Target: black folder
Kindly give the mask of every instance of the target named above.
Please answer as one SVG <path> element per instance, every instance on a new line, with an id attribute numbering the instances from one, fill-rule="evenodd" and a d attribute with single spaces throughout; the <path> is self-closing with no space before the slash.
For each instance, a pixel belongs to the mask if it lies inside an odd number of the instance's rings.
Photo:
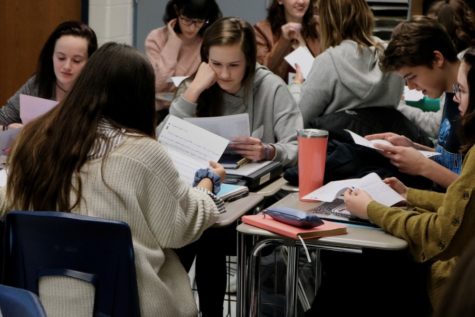
<path id="1" fill-rule="evenodd" d="M 277 162 L 272 162 L 255 172 L 246 176 L 234 175 L 227 175 L 224 182 L 227 183 L 234 184 L 243 185 L 248 187 L 250 191 L 255 191 L 272 181 L 280 177 L 283 171 L 283 168 L 281 164 Z"/>

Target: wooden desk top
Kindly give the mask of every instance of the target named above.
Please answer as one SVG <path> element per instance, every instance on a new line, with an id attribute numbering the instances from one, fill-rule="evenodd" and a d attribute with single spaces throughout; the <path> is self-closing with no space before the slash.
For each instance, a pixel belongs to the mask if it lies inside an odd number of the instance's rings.
<path id="1" fill-rule="evenodd" d="M 250 192 L 249 195 L 231 202 L 226 202 L 226 212 L 220 215 L 218 221 L 214 225 L 214 227 L 220 227 L 229 225 L 254 208 L 265 198 L 261 195 Z"/>

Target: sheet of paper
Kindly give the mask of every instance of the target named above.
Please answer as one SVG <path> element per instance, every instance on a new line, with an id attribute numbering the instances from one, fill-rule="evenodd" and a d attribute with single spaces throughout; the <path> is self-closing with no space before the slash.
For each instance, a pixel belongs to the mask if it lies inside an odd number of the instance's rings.
<path id="1" fill-rule="evenodd" d="M 387 206 L 391 206 L 397 203 L 405 200 L 403 197 L 382 181 L 380 177 L 375 173 L 371 173 L 360 179 L 350 179 L 330 182 L 303 197 L 303 199 L 330 202 L 334 201 L 335 199 L 340 198 L 348 188 L 359 188 L 365 190 L 376 201 Z"/>
<path id="2" fill-rule="evenodd" d="M 172 76 L 174 77 L 170 77 L 170 81 L 174 83 L 173 84 L 177 87 L 182 83 L 182 81 L 189 77 L 190 76 Z"/>
<path id="3" fill-rule="evenodd" d="M 43 98 L 20 94 L 20 117 L 23 124 L 27 124 L 34 119 L 44 114 L 50 110 L 59 103 L 54 100 L 45 99 Z"/>
<path id="4" fill-rule="evenodd" d="M 295 63 L 299 65 L 302 71 L 303 77 L 306 79 L 309 73 L 315 58 L 312 55 L 308 48 L 303 46 L 300 46 L 300 47 L 296 49 L 286 56 L 284 58 L 294 69 L 295 67 Z"/>
<path id="5" fill-rule="evenodd" d="M 4 131 L 0 131 L 0 155 L 8 155 L 8 154 L 15 139 L 19 133 L 22 129 L 20 128 L 11 128 L 9 129 Z"/>
<path id="6" fill-rule="evenodd" d="M 380 139 L 372 140 L 368 140 L 361 136 L 347 129 L 344 130 L 351 134 L 351 136 L 356 144 L 374 149 L 379 150 L 381 150 L 374 146 L 375 144 L 392 145 L 391 143 L 386 140 Z M 431 151 L 418 150 L 421 154 L 428 158 L 435 156 L 440 155 L 440 153 Z"/>
<path id="7" fill-rule="evenodd" d="M 6 168 L 5 170 L 4 168 L 0 170 L 0 187 L 2 187 L 6 186 L 7 182 L 7 175 Z"/>
<path id="8" fill-rule="evenodd" d="M 422 92 L 415 89 L 410 89 L 406 86 L 404 86 L 404 100 L 409 101 L 418 101 L 422 99 L 423 99 L 424 96 Z"/>
<path id="9" fill-rule="evenodd" d="M 246 113 L 233 115 L 212 117 L 198 117 L 183 118 L 187 121 L 193 123 L 193 124 L 229 140 L 231 140 L 236 137 L 245 136 L 250 136 L 249 115 Z"/>
<path id="10" fill-rule="evenodd" d="M 171 158 L 182 179 L 191 185 L 193 181 L 195 173 L 198 169 L 209 167 L 209 161 L 218 161 L 225 149 L 229 141 L 223 138 L 182 119 L 170 115 L 165 123 L 158 137 L 158 141 L 164 146 Z"/>

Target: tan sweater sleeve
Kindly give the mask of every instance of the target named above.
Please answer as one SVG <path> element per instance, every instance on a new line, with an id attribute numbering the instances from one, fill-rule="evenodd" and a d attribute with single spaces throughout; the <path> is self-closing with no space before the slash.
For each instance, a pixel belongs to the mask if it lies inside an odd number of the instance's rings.
<path id="1" fill-rule="evenodd" d="M 267 21 L 261 21 L 254 26 L 256 36 L 257 50 L 257 59 L 259 63 L 268 67 L 273 72 L 285 80 L 287 80 L 286 75 L 287 75 L 288 65 L 284 58 L 291 50 L 291 42 L 281 37 L 275 41 L 270 25 Z"/>

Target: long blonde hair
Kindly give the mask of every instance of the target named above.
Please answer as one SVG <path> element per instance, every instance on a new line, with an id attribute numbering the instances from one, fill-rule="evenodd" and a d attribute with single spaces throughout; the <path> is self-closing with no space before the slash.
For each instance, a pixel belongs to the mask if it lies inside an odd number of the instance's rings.
<path id="1" fill-rule="evenodd" d="M 372 36 L 374 25 L 374 17 L 372 12 L 365 0 L 317 0 L 317 6 L 320 19 L 320 28 L 321 46 L 322 50 L 341 44 L 342 41 L 346 39 L 352 40 L 358 43 L 358 45 L 367 47 L 374 46 L 379 48 L 380 44 L 375 41 Z"/>

